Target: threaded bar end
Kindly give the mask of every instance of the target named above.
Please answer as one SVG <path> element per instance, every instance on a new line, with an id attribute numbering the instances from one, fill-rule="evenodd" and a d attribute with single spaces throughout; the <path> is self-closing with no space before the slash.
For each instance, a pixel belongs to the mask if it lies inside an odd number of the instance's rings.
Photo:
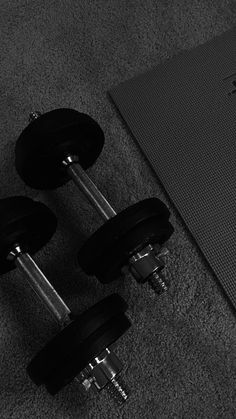
<path id="1" fill-rule="evenodd" d="M 34 111 L 30 113 L 29 117 L 29 121 L 30 123 L 37 119 L 41 116 L 41 112 L 37 111 Z"/>
<path id="2" fill-rule="evenodd" d="M 120 377 L 118 381 L 118 378 L 114 378 L 107 384 L 106 388 L 108 392 L 114 401 L 120 406 L 124 404 L 127 400 L 129 396 L 128 397 L 128 392 L 124 389 L 123 384 L 123 382 L 121 385 L 120 379 Z"/>
<path id="3" fill-rule="evenodd" d="M 169 287 L 169 285 L 166 280 L 164 276 L 159 272 L 155 272 L 157 271 L 153 272 L 151 276 L 149 277 L 148 282 L 151 287 L 154 291 L 155 293 L 159 295 L 167 291 Z"/>

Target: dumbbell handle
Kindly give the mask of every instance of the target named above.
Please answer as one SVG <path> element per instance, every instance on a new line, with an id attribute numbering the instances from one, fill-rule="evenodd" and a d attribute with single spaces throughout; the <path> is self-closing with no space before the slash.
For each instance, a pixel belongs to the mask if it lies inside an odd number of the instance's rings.
<path id="1" fill-rule="evenodd" d="M 64 159 L 62 163 L 67 169 L 69 175 L 75 183 L 80 189 L 85 194 L 101 216 L 107 221 L 108 220 L 116 215 L 116 211 L 111 206 L 103 195 L 92 181 L 87 175 L 79 163 L 78 157 L 69 155 Z M 32 122 L 37 119 L 41 116 L 41 112 L 35 111 L 30 113 L 29 118 L 29 122 Z"/>
<path id="2" fill-rule="evenodd" d="M 77 157 L 73 156 L 68 156 L 63 160 L 63 164 L 67 169 L 68 173 L 75 183 L 82 191 L 88 198 L 103 218 L 103 219 L 108 220 L 116 215 L 116 211 L 111 206 L 103 195 L 89 177 L 80 165 Z"/>
<path id="3" fill-rule="evenodd" d="M 8 259 L 12 259 L 15 261 L 15 265 L 21 269 L 25 273 L 30 285 L 38 296 L 43 302 L 46 307 L 51 313 L 62 328 L 63 327 L 72 321 L 70 317 L 71 311 L 50 283 L 46 277 L 28 253 L 21 252 L 20 246 L 16 245 L 14 249 L 10 253 Z"/>

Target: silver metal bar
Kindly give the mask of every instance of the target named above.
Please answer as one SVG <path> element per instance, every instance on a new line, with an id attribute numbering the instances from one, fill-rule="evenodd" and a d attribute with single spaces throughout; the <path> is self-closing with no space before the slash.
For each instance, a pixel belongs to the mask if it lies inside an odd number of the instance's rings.
<path id="1" fill-rule="evenodd" d="M 67 156 L 63 161 L 63 165 L 66 166 L 68 173 L 75 183 L 80 189 L 87 197 L 94 206 L 98 212 L 103 218 L 103 219 L 108 220 L 116 215 L 116 212 L 108 202 L 106 199 L 89 177 L 83 169 L 78 162 L 78 158 L 73 156 Z"/>
<path id="2" fill-rule="evenodd" d="M 9 255 L 8 259 L 12 259 L 19 268 L 25 273 L 27 278 L 30 285 L 38 296 L 42 301 L 46 307 L 54 317 L 61 327 L 63 327 L 67 324 L 71 322 L 70 315 L 71 311 L 50 283 L 34 261 L 28 253 L 22 253 L 20 247 L 21 246 L 16 246 Z"/>

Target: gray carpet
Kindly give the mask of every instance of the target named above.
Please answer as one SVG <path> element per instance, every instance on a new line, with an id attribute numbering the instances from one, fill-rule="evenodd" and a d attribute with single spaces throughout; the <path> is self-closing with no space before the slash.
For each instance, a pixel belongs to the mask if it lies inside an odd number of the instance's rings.
<path id="1" fill-rule="evenodd" d="M 173 1 L 97 1 L 1 0 L 0 5 L 1 41 L 0 45 L 1 67 L 0 77 L 1 145 L 0 161 L 1 173 L 1 198 L 14 195 L 25 195 L 42 200 L 55 212 L 59 221 L 58 230 L 50 243 L 36 255 L 35 259 L 70 307 L 79 313 L 112 292 L 117 292 L 125 298 L 129 305 L 129 314 L 134 326 L 118 343 L 116 352 L 124 364 L 122 378 L 130 389 L 131 397 L 123 409 L 118 410 L 105 392 L 98 394 L 81 392 L 77 383 L 71 383 L 55 397 L 50 396 L 45 389 L 36 387 L 26 375 L 26 366 L 33 356 L 57 330 L 56 325 L 29 288 L 22 274 L 16 271 L 1 276 L 0 295 L 0 418 L 132 418 L 236 418 L 236 337 L 235 314 L 204 260 L 171 206 L 161 186 L 105 93 L 113 86 L 185 50 L 204 42 L 232 27 L 236 22 L 236 1 L 177 0 Z M 170 209 L 175 232 L 168 243 L 170 254 L 167 259 L 166 276 L 172 282 L 169 292 L 157 298 L 147 286 L 140 287 L 129 278 L 103 286 L 94 278 L 88 278 L 76 264 L 76 251 L 90 234 L 103 223 L 101 219 L 71 183 L 53 192 L 38 192 L 26 187 L 17 175 L 14 166 L 14 143 L 27 122 L 29 112 L 33 110 L 48 111 L 58 107 L 71 107 L 90 115 L 99 122 L 105 132 L 106 140 L 104 149 L 96 164 L 88 172 L 118 211 L 146 197 L 156 196 L 164 201 Z"/>

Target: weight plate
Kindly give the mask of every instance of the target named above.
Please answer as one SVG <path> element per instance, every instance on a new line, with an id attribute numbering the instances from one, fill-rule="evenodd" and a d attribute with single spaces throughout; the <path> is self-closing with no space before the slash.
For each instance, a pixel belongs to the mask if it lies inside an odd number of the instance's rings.
<path id="1" fill-rule="evenodd" d="M 88 115 L 79 112 L 73 109 L 67 108 L 61 108 L 53 110 L 42 115 L 37 119 L 30 123 L 23 131 L 17 141 L 15 149 L 15 166 L 18 173 L 24 182 L 28 185 L 36 189 L 54 189 L 66 183 L 70 178 L 62 164 L 63 159 L 67 153 L 78 156 L 80 164 L 85 170 L 94 163 L 101 152 L 104 144 L 104 134 L 99 124 Z"/>
<path id="2" fill-rule="evenodd" d="M 108 254 L 113 253 L 118 249 L 118 256 L 124 258 L 124 254 L 130 253 L 139 246 L 148 242 L 149 238 L 161 243 L 167 240 L 173 232 L 168 221 L 170 214 L 169 210 L 163 202 L 156 198 L 149 198 L 135 204 L 121 212 L 109 220 L 92 235 L 81 248 L 78 253 L 78 261 L 83 270 L 88 274 L 94 274 L 99 270 L 98 267 L 100 264 L 109 263 L 109 259 Z"/>
<path id="3" fill-rule="evenodd" d="M 83 313 L 75 318 L 75 319 L 50 341 L 46 344 L 42 350 L 38 352 L 29 364 L 27 368 L 28 373 L 34 382 L 39 385 L 45 381 L 46 377 L 50 376 L 52 371 L 58 368 L 63 363 L 65 358 L 70 357 L 73 352 L 78 350 L 88 338 L 113 317 L 125 312 L 128 307 L 126 302 L 117 294 L 112 294 L 99 302 Z"/>
<path id="4" fill-rule="evenodd" d="M 131 324 L 127 317 L 123 314 L 120 314 L 112 318 L 102 326 L 93 334 L 87 339 L 83 343 L 78 350 L 74 350 L 74 352 L 62 362 L 58 368 L 52 372 L 51 376 L 47 378 L 45 385 L 47 389 L 52 395 L 56 394 L 59 390 L 74 379 L 88 364 L 106 348 L 113 344 L 116 341 L 128 330 Z"/>
<path id="5" fill-rule="evenodd" d="M 7 260 L 7 256 L 11 250 L 14 244 L 18 243 L 24 252 L 28 252 L 32 255 L 44 246 L 51 238 L 56 230 L 57 224 L 57 219 L 50 209 L 42 203 L 34 201 L 32 199 L 25 197 L 18 196 L 2 199 L 0 201 L 0 273 L 5 273 L 15 268 L 15 263 Z"/>

